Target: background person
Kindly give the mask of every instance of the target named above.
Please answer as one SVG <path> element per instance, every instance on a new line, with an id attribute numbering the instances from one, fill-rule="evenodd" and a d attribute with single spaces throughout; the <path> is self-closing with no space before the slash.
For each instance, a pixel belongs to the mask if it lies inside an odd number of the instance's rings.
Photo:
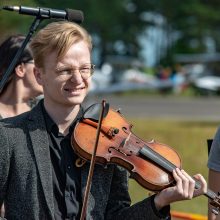
<path id="1" fill-rule="evenodd" d="M 31 106 L 31 100 L 38 96 L 42 94 L 42 88 L 37 82 L 35 78 L 33 73 L 34 63 L 33 59 L 29 45 L 27 45 L 23 52 L 21 57 L 18 61 L 8 81 L 0 94 L 0 117 L 5 118 L 14 116 L 30 110 Z M 26 36 L 20 35 L 14 35 L 7 38 L 0 46 L 0 80 L 12 61 L 16 53 L 21 46 Z"/>
<path id="2" fill-rule="evenodd" d="M 208 182 L 209 188 L 217 194 L 220 192 L 220 127 L 219 127 L 216 133 L 212 143 L 209 155 L 208 162 L 209 173 Z M 211 212 L 213 208 L 209 203 L 208 208 L 209 209 L 208 218 L 210 220 L 220 220 L 220 216 L 219 215 L 217 216 Z"/>
<path id="3" fill-rule="evenodd" d="M 81 210 L 83 197 L 89 169 L 89 162 L 80 168 L 75 165 L 77 157 L 71 145 L 71 136 L 75 125 L 82 117 L 84 110 L 81 105 L 88 92 L 94 67 L 91 61 L 91 55 L 92 45 L 90 37 L 85 29 L 71 22 L 62 21 L 51 23 L 37 33 L 31 43 L 35 65 L 34 73 L 38 83 L 43 86 L 44 98 L 30 111 L 15 117 L 4 119 L 0 122 L 0 202 L 5 201 L 7 219 L 57 219 L 79 219 Z M 207 188 L 204 178 L 200 175 L 195 175 L 201 182 L 201 188 L 195 190 L 195 182 L 189 175 L 182 170 L 176 169 L 172 172 L 177 185 L 164 189 L 159 193 L 131 206 L 130 197 L 128 191 L 128 172 L 115 164 L 110 164 L 106 167 L 96 164 L 87 208 L 86 219 L 102 220 L 119 219 L 145 219 L 153 220 L 170 218 L 169 204 L 176 201 L 190 199 L 206 192 Z"/>
<path id="4" fill-rule="evenodd" d="M 29 45 L 27 45 L 22 55 L 14 69 L 12 73 L 5 86 L 0 94 L 0 118 L 5 118 L 14 116 L 30 110 L 33 98 L 42 94 L 42 88 L 37 82 L 35 78 L 33 73 L 34 63 L 32 55 L 30 50 Z M 1 79 L 12 61 L 16 53 L 21 46 L 25 38 L 25 36 L 19 34 L 10 36 L 0 44 L 0 78 Z M 1 206 L 0 212 L 0 216 L 4 217 L 4 205 Z"/>

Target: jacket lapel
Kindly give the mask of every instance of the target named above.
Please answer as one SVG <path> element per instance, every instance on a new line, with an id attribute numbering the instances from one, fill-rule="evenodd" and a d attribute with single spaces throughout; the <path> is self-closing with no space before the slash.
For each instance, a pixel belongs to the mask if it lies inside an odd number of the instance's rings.
<path id="1" fill-rule="evenodd" d="M 29 130 L 32 143 L 33 149 L 35 155 L 37 168 L 38 168 L 39 176 L 42 184 L 43 192 L 45 196 L 45 199 L 51 216 L 53 219 L 54 213 L 53 197 L 52 176 L 52 170 L 50 157 L 49 146 L 48 135 L 47 135 L 45 123 L 41 107 L 41 106 L 40 102 L 30 113 L 30 118 L 29 116 L 30 123 L 28 124 L 28 128 Z"/>

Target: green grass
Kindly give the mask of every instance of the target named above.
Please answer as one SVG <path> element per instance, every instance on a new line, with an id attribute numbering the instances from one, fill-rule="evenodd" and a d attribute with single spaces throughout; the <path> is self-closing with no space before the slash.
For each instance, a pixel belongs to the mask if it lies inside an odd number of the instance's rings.
<path id="1" fill-rule="evenodd" d="M 182 160 L 182 167 L 191 175 L 198 173 L 200 173 L 207 179 L 208 170 L 207 167 L 207 161 L 208 157 L 207 148 L 207 139 L 212 138 L 215 134 L 218 124 L 217 122 L 198 122 L 182 121 L 166 120 L 144 119 L 131 119 L 130 117 L 129 121 L 134 125 L 132 132 L 139 137 L 144 140 L 149 141 L 153 139 L 158 142 L 168 145 L 176 150 L 179 154 Z M 205 196 L 201 196 L 191 200 L 183 201 L 172 204 L 171 209 L 177 211 L 186 212 L 205 215 L 207 214 L 207 208 L 208 200 Z M 130 180 L 129 187 L 130 195 L 131 193 L 132 203 L 139 201 L 149 196 L 149 191 L 143 188 L 139 185 L 134 180 Z"/>

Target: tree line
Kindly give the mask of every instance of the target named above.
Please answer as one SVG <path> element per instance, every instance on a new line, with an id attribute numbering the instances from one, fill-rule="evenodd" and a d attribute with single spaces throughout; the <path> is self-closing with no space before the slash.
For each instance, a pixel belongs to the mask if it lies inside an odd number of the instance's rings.
<path id="1" fill-rule="evenodd" d="M 140 55 L 141 44 L 138 38 L 145 33 L 148 28 L 155 27 L 161 28 L 165 36 L 161 39 L 161 45 L 165 44 L 168 46 L 158 48 L 159 63 L 170 64 L 173 62 L 174 54 L 181 53 L 193 54 L 198 53 L 203 53 L 207 52 L 207 42 L 212 42 L 217 52 L 220 50 L 220 15 L 219 11 L 220 5 L 220 1 L 216 0 L 186 0 L 182 1 L 178 0 L 119 0 L 104 1 L 102 0 L 82 0 L 78 1 L 66 0 L 55 0 L 51 1 L 45 0 L 23 0 L 22 2 L 18 0 L 2 0 L 0 5 L 21 5 L 35 7 L 44 7 L 62 9 L 68 8 L 82 10 L 84 14 L 84 21 L 82 25 L 92 34 L 94 41 L 94 47 L 99 48 L 99 52 L 100 64 L 106 61 L 108 55 L 117 55 L 141 58 Z M 15 32 L 26 34 L 34 18 L 30 16 L 20 15 L 17 13 L 0 10 L 0 27 L 2 35 L 1 38 Z M 48 21 L 44 21 L 41 25 L 45 25 Z"/>

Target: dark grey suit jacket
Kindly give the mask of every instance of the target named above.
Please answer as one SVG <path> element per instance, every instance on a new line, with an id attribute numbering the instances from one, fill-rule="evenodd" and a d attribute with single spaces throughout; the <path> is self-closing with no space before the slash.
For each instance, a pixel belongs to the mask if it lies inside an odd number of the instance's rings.
<path id="1" fill-rule="evenodd" d="M 53 192 L 52 185 L 52 171 L 50 159 L 49 146 L 48 138 L 40 104 L 39 104 L 31 110 L 31 111 L 15 117 L 1 120 L 0 125 L 0 204 L 4 201 L 6 209 L 6 218 L 9 220 L 49 220 L 54 219 Z M 127 178 L 127 172 L 123 169 L 113 164 L 105 168 L 100 165 L 96 165 L 94 170 L 93 181 L 90 192 L 87 210 L 86 219 L 102 220 L 103 219 L 139 219 L 148 219 L 150 220 L 163 219 L 158 212 L 157 213 L 152 204 L 152 199 L 148 198 L 130 207 L 130 198 L 128 193 Z M 82 167 L 81 174 L 81 190 L 83 195 L 85 188 L 89 167 L 88 163 Z"/>

